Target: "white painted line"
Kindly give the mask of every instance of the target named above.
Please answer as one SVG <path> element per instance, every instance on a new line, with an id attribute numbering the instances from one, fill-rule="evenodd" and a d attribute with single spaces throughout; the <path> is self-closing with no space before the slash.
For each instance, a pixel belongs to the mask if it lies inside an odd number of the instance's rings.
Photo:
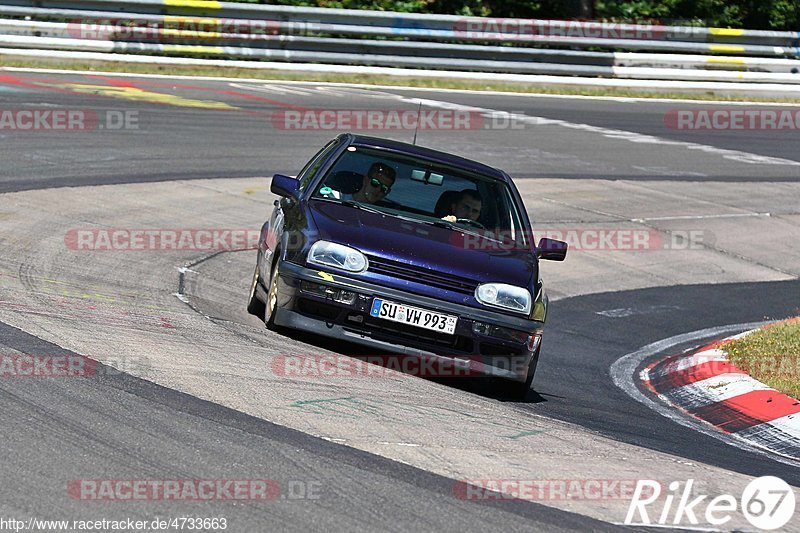
<path id="1" fill-rule="evenodd" d="M 366 90 L 360 87 L 320 86 L 316 86 L 303 89 L 305 95 L 322 95 L 351 98 L 356 97 L 360 99 L 368 98 L 399 100 L 403 97 L 397 94 L 374 90 Z M 281 84 L 261 83 L 257 84 L 232 82 L 227 85 L 237 89 L 251 91 L 269 93 L 282 93 L 287 90 L 297 90 L 291 87 L 285 87 Z"/>
<path id="2" fill-rule="evenodd" d="M 726 340 L 731 340 L 731 341 L 735 340 L 740 339 L 754 333 L 755 330 L 749 330 L 726 338 Z"/>
<path id="3" fill-rule="evenodd" d="M 716 337 L 757 328 L 770 322 L 753 322 L 716 327 L 699 330 L 670 337 L 647 345 L 618 359 L 610 368 L 610 374 L 614 384 L 635 400 L 676 423 L 721 441 L 737 448 L 748 451 L 777 462 L 795 467 L 800 467 L 800 461 L 772 453 L 745 440 L 722 432 L 693 418 L 686 416 L 670 406 L 657 402 L 641 392 L 637 386 L 636 371 L 647 358 L 670 349 L 675 346 L 701 339 Z"/>
<path id="4" fill-rule="evenodd" d="M 314 95 L 315 91 L 309 88 L 289 87 L 278 85 L 269 86 L 273 89 L 267 92 L 277 93 L 283 95 L 289 94 L 293 95 L 308 96 Z"/>
<path id="5" fill-rule="evenodd" d="M 759 217 L 771 217 L 770 213 L 767 212 L 763 213 L 746 213 L 726 214 L 704 215 L 665 216 L 661 217 L 653 217 L 629 219 L 628 221 L 642 223 L 648 221 L 659 221 L 682 220 L 718 219 L 723 218 Z"/>
<path id="6" fill-rule="evenodd" d="M 743 163 L 754 164 L 800 166 L 800 161 L 765 156 L 737 150 L 727 149 L 685 141 L 679 141 L 623 130 L 607 128 L 587 124 L 570 122 L 563 120 L 503 111 L 494 109 L 470 106 L 444 101 L 416 98 L 404 98 L 400 100 L 416 105 L 452 110 L 462 110 L 472 112 L 481 112 L 490 117 L 497 116 L 536 126 L 543 126 L 554 125 L 601 135 L 607 138 L 623 140 L 638 144 L 668 145 L 707 153 L 722 156 L 722 158 Z"/>

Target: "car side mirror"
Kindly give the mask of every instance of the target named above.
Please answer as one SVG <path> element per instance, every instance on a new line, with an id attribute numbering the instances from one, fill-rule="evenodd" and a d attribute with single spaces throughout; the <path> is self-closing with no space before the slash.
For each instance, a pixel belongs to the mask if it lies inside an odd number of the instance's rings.
<path id="1" fill-rule="evenodd" d="M 299 188 L 300 183 L 296 178 L 280 174 L 275 174 L 272 179 L 270 188 L 271 192 L 283 197 L 294 197 Z"/>
<path id="2" fill-rule="evenodd" d="M 562 241 L 546 238 L 541 238 L 537 247 L 537 257 L 544 260 L 563 261 L 567 255 L 568 244 Z"/>

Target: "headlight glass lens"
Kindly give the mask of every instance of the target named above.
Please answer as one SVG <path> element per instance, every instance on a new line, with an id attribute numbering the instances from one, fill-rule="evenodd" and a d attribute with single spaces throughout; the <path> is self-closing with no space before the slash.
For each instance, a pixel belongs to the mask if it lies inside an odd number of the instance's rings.
<path id="1" fill-rule="evenodd" d="M 308 255 L 308 262 L 314 264 L 354 272 L 361 272 L 366 270 L 368 266 L 368 262 L 366 256 L 358 250 L 336 243 L 325 241 L 317 241 L 311 248 Z"/>
<path id="2" fill-rule="evenodd" d="M 483 284 L 478 286 L 475 292 L 475 296 L 478 301 L 484 305 L 496 307 L 523 313 L 529 313 L 531 309 L 532 303 L 531 294 L 527 289 L 510 285 L 498 283 Z"/>

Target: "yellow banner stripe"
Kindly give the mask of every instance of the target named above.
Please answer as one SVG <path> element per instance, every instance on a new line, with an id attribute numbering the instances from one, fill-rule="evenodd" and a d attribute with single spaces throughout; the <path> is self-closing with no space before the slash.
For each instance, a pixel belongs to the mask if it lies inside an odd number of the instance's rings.
<path id="1" fill-rule="evenodd" d="M 198 17 L 174 16 L 166 15 L 164 19 L 165 26 L 170 25 L 181 25 L 208 26 L 220 26 L 222 23 L 222 19 L 210 17 Z"/>
<path id="2" fill-rule="evenodd" d="M 709 44 L 709 50 L 713 52 L 743 53 L 745 50 L 743 46 L 733 45 Z"/>
<path id="3" fill-rule="evenodd" d="M 165 6 L 190 8 L 205 9 L 221 9 L 221 5 L 219 1 L 211 0 L 163 0 Z"/>
<path id="4" fill-rule="evenodd" d="M 173 53 L 207 54 L 223 54 L 225 50 L 221 47 L 207 46 L 198 45 L 196 46 L 184 45 L 164 45 L 163 48 L 164 52 Z"/>
<path id="5" fill-rule="evenodd" d="M 744 65 L 746 60 L 742 58 L 708 58 L 707 63 L 731 64 Z"/>
<path id="6" fill-rule="evenodd" d="M 162 31 L 162 35 L 168 37 L 204 38 L 220 38 L 224 34 L 217 32 L 182 30 L 166 28 Z"/>
<path id="7" fill-rule="evenodd" d="M 744 29 L 722 28 L 709 28 L 710 34 L 717 36 L 731 37 L 735 37 L 743 35 Z"/>

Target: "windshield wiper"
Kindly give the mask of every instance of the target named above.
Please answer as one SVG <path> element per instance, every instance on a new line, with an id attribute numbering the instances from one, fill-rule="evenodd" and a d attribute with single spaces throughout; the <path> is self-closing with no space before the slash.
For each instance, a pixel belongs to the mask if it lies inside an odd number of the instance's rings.
<path id="1" fill-rule="evenodd" d="M 341 204 L 374 213 L 386 215 L 387 213 L 361 203 L 357 202 L 353 200 L 340 200 Z"/>
<path id="2" fill-rule="evenodd" d="M 353 200 L 343 200 L 334 198 L 330 198 L 323 196 L 318 197 L 313 197 L 313 199 L 337 203 L 351 207 L 379 214 L 388 214 L 381 211 L 374 208 L 358 202 Z"/>
<path id="3" fill-rule="evenodd" d="M 418 222 L 455 231 L 466 233 L 497 242 L 501 242 L 500 241 L 471 229 L 456 224 L 442 219 L 432 220 L 410 219 Z"/>

